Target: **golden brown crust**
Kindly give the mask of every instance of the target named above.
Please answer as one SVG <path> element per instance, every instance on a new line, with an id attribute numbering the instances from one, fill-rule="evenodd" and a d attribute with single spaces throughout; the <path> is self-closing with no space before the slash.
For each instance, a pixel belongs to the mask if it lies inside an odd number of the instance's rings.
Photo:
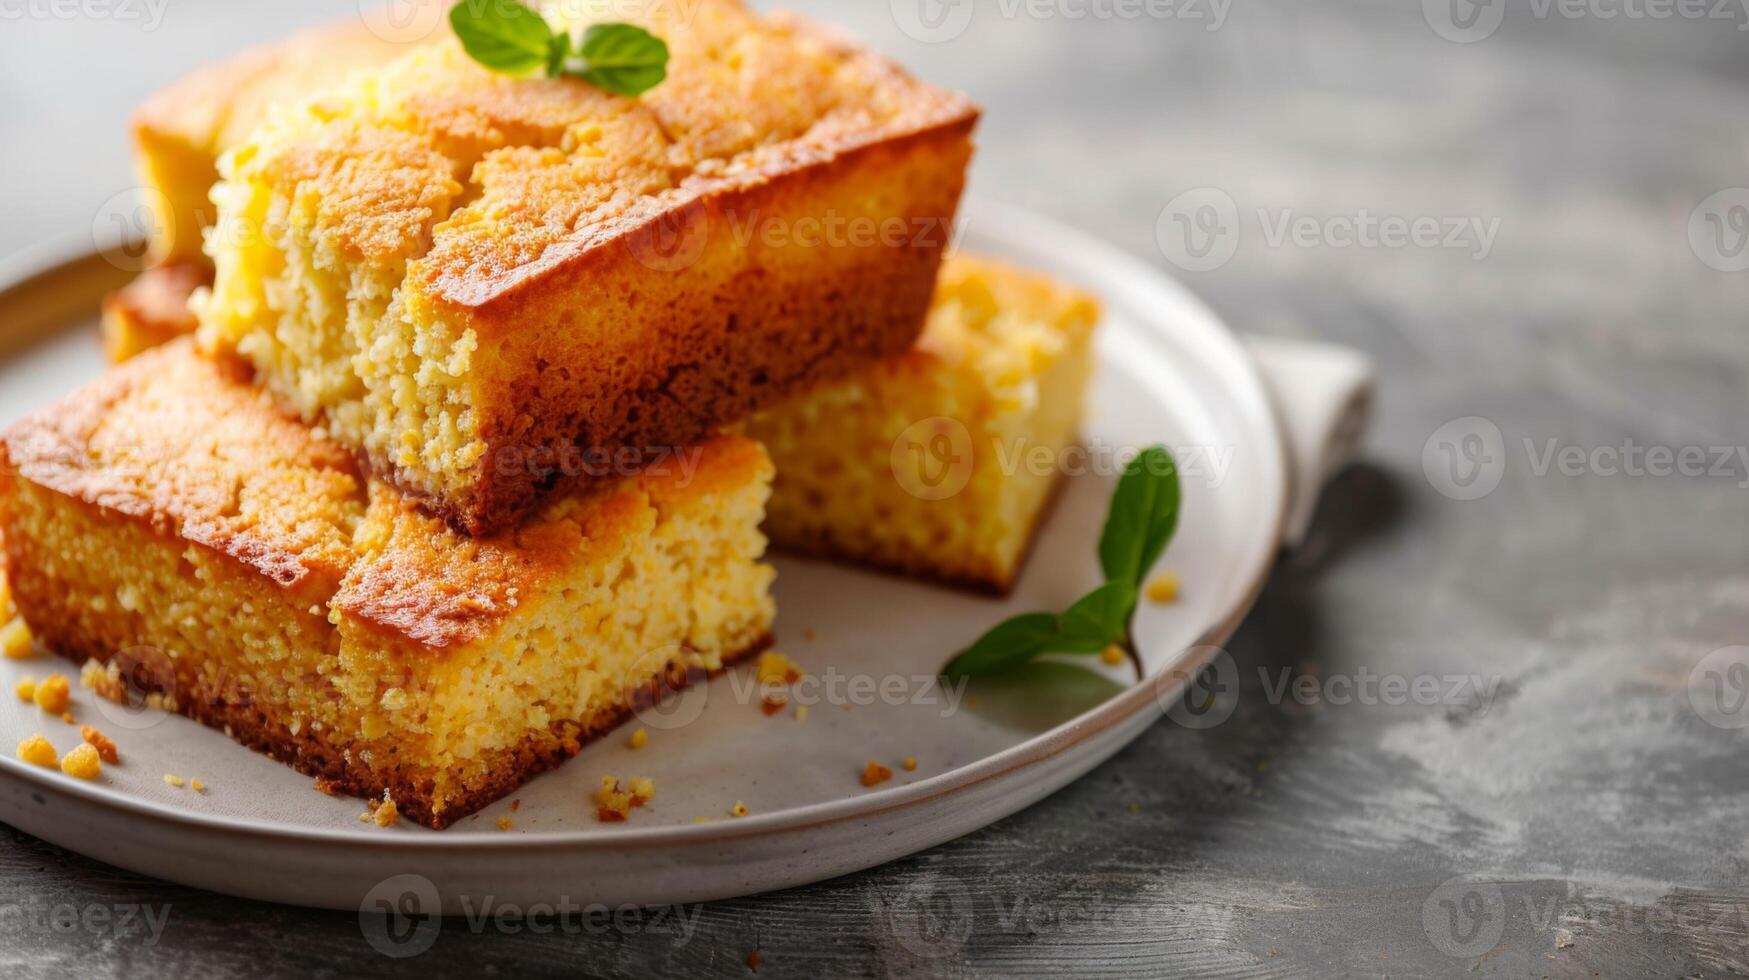
<path id="1" fill-rule="evenodd" d="M 186 338 L 132 360 L 59 403 L 24 418 L 0 437 L 0 463 L 11 473 L 56 492 L 194 542 L 231 558 L 284 588 L 329 595 L 354 560 L 350 536 L 365 507 L 362 478 L 352 455 L 275 410 L 268 398 L 248 385 L 245 368 L 200 359 Z"/>
<path id="2" fill-rule="evenodd" d="M 210 270 L 199 264 L 179 262 L 147 269 L 127 285 L 105 297 L 102 309 L 102 335 L 106 355 L 116 363 L 195 331 L 198 324 L 187 303 L 195 290 L 210 283 Z"/>
<path id="3" fill-rule="evenodd" d="M 269 397 L 249 384 L 245 369 L 233 362 L 202 358 L 186 337 L 128 362 L 68 398 L 17 423 L 0 437 L 0 468 L 52 491 L 211 549 L 285 589 L 299 591 L 415 648 L 441 652 L 486 636 L 515 611 L 517 595 L 528 596 L 563 570 L 603 558 L 652 526 L 657 512 L 768 475 L 770 463 L 758 443 L 726 433 L 682 450 L 659 464 L 556 503 L 516 527 L 474 540 L 458 535 L 388 486 L 365 479 L 352 453 L 274 408 Z"/>

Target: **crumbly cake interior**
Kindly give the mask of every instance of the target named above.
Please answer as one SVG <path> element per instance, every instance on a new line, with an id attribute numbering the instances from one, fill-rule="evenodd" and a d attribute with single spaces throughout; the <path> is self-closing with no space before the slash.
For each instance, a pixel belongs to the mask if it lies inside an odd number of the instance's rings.
<path id="1" fill-rule="evenodd" d="M 754 416 L 745 431 L 766 445 L 778 469 L 765 529 L 778 547 L 866 562 L 903 572 L 1001 590 L 1009 589 L 1059 474 L 1058 456 L 1075 438 L 1092 363 L 1092 334 L 1100 313 L 1094 298 L 1074 288 L 989 260 L 958 256 L 945 261 L 927 326 L 915 349 L 839 384 L 824 387 Z M 1049 466 L 1027 457 L 1048 449 Z"/>

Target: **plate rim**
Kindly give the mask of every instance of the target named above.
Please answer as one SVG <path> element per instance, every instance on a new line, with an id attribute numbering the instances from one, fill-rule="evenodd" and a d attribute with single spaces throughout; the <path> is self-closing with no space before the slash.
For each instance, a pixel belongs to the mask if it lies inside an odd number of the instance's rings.
<path id="1" fill-rule="evenodd" d="M 996 240 L 1050 240 L 1080 268 L 1105 267 L 1094 279 L 1126 282 L 1194 316 L 1203 339 L 1224 348 L 1232 369 L 1242 374 L 1268 446 L 1260 450 L 1280 470 L 1274 518 L 1265 549 L 1245 571 L 1247 586 L 1171 663 L 1091 709 L 1015 745 L 943 773 L 874 793 L 818 802 L 729 821 L 621 829 L 605 835 L 572 830 L 532 831 L 513 835 L 371 834 L 349 827 L 309 827 L 271 822 L 257 822 L 188 810 L 61 778 L 0 754 L 0 776 L 136 818 L 243 838 L 369 849 L 377 854 L 460 851 L 533 852 L 561 849 L 569 852 L 697 845 L 785 834 L 912 808 L 1048 762 L 1177 694 L 1178 688 L 1214 658 L 1213 648 L 1226 641 L 1248 614 L 1265 586 L 1291 510 L 1293 476 L 1278 410 L 1258 369 L 1235 332 L 1215 311 L 1169 273 L 1096 236 L 1017 206 L 971 195 L 964 203 L 953 243 L 956 248 L 973 221 Z M 0 306 L 63 271 L 109 253 L 111 247 L 88 236 L 66 235 L 0 259 Z M 1160 334 L 1156 319 L 1135 323 L 1138 330 Z"/>

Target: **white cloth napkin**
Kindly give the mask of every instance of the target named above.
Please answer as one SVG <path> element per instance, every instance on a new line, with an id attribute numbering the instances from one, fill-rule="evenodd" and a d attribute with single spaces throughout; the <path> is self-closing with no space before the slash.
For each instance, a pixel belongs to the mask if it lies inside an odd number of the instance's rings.
<path id="1" fill-rule="evenodd" d="M 1376 381 L 1376 365 L 1361 352 L 1333 344 L 1265 337 L 1246 337 L 1246 342 L 1274 399 L 1288 451 L 1291 485 L 1288 517 L 1284 533 L 1284 547 L 1294 547 L 1303 539 L 1316 507 L 1317 499 L 1328 479 L 1354 459 L 1370 424 Z"/>

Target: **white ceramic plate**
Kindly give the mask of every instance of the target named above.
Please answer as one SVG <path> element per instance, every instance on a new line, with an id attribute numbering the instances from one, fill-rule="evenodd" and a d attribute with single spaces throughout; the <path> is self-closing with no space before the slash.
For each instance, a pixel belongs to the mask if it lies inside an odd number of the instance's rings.
<path id="1" fill-rule="evenodd" d="M 779 646 L 816 678 L 807 720 L 764 715 L 745 667 L 647 714 L 650 746 L 636 753 L 624 746 L 625 728 L 518 791 L 518 811 L 505 800 L 443 832 L 360 824 L 361 801 L 318 794 L 308 778 L 176 715 L 112 706 L 75 687 L 76 713 L 117 740 L 124 761 L 90 783 L 17 762 L 10 747 L 35 730 L 68 749 L 78 731 L 7 695 L 0 704 L 0 819 L 58 845 L 125 868 L 224 893 L 351 910 L 384 899 L 454 914 L 490 895 L 502 903 L 661 904 L 724 898 L 808 883 L 879 864 L 962 835 L 1026 807 L 1092 769 L 1155 721 L 1248 610 L 1278 547 L 1289 487 L 1281 436 L 1267 394 L 1245 350 L 1201 303 L 1147 264 L 1076 232 L 1003 207 L 974 204 L 966 215 L 962 248 L 1008 258 L 1086 285 L 1108 304 L 1084 441 L 1097 448 L 1167 442 L 1186 470 L 1183 523 L 1163 563 L 1183 575 L 1182 600 L 1140 609 L 1135 630 L 1151 679 L 1137 686 L 1125 666 L 1041 665 L 1024 676 L 979 680 L 955 703 L 934 677 L 946 658 L 989 626 L 1014 612 L 1061 608 L 1098 582 L 1095 545 L 1114 477 L 1095 474 L 1070 478 L 1013 597 L 1002 601 L 839 566 L 778 556 Z M 92 326 L 99 295 L 126 276 L 94 255 L 15 273 L 0 296 L 0 425 L 64 394 L 103 369 Z M 623 824 L 598 823 L 589 799 L 602 774 L 653 776 L 658 796 Z M 68 667 L 41 656 L 0 666 L 6 692 L 20 675 Z M 871 790 L 858 775 L 871 758 L 893 767 L 896 778 Z M 166 785 L 164 773 L 202 779 L 204 794 Z M 728 816 L 738 799 L 752 814 Z"/>

